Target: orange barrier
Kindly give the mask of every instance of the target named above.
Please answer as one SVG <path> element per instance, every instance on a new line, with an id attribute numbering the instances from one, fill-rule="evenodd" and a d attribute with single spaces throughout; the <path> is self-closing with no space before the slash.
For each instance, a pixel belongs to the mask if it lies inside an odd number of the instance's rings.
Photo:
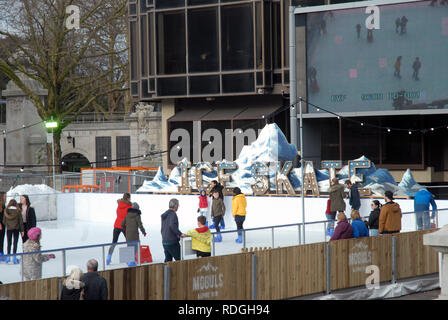
<path id="1" fill-rule="evenodd" d="M 97 185 L 67 185 L 63 187 L 63 192 L 92 192 L 101 188 Z"/>

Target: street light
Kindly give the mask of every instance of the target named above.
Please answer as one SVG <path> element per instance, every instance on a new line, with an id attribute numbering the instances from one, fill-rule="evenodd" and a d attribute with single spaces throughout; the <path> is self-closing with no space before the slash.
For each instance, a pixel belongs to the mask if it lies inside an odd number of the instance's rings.
<path id="1" fill-rule="evenodd" d="M 47 121 L 45 121 L 45 126 L 47 129 L 51 129 L 51 135 L 52 153 L 52 164 L 53 170 L 52 168 L 53 182 L 53 188 L 56 189 L 55 186 L 55 167 L 54 162 L 55 164 L 54 155 L 54 129 L 57 128 L 58 128 L 58 122 L 53 120 L 53 117 L 51 117 L 51 120 Z M 48 142 L 48 137 L 47 139 L 47 144 Z"/>

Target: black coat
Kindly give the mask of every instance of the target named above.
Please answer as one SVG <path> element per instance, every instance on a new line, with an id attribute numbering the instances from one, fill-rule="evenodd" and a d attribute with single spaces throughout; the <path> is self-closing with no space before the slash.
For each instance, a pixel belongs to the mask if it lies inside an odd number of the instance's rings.
<path id="1" fill-rule="evenodd" d="M 96 272 L 86 272 L 82 277 L 81 281 L 85 283 L 84 294 L 84 300 L 107 300 L 108 296 L 108 290 L 107 281 Z"/>
<path id="2" fill-rule="evenodd" d="M 82 291 L 82 289 L 69 289 L 65 286 L 63 286 L 60 298 L 60 300 L 80 300 L 80 296 Z"/>
<path id="3" fill-rule="evenodd" d="M 26 216 L 26 228 L 25 232 L 34 227 L 36 227 L 36 216 L 34 208 L 29 206 L 27 209 Z"/>
<path id="4" fill-rule="evenodd" d="M 379 222 L 380 210 L 379 208 L 372 210 L 369 216 L 368 225 L 369 225 L 369 229 L 378 229 L 379 227 Z"/>

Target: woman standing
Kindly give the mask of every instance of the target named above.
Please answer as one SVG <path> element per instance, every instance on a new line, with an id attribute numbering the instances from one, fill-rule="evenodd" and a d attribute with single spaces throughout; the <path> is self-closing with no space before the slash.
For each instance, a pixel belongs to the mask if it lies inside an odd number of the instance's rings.
<path id="1" fill-rule="evenodd" d="M 379 220 L 381 205 L 379 201 L 377 200 L 373 200 L 371 204 L 372 211 L 371 211 L 369 216 L 368 223 L 370 231 L 370 236 L 375 236 L 379 235 L 379 230 L 378 232 L 379 224 Z"/>
<path id="2" fill-rule="evenodd" d="M 33 227 L 28 232 L 28 239 L 23 246 L 23 253 L 32 252 L 37 252 L 30 254 L 24 254 L 23 259 L 23 273 L 25 281 L 40 279 L 42 276 L 42 263 L 55 258 L 55 254 L 42 254 L 38 251 L 41 251 L 41 247 L 40 243 L 41 237 L 41 229 L 37 227 Z"/>
<path id="3" fill-rule="evenodd" d="M 24 227 L 21 213 L 16 201 L 12 198 L 4 211 L 3 222 L 7 230 L 7 250 L 8 256 L 11 252 L 11 248 L 13 237 L 14 239 L 13 250 L 13 254 L 16 254 L 19 235 L 19 231 L 23 238 L 24 234 Z M 13 263 L 18 265 L 19 260 L 13 255 Z M 9 255 L 6 259 L 6 263 L 10 263 L 10 258 Z"/>
<path id="4" fill-rule="evenodd" d="M 69 276 L 63 281 L 63 285 L 61 293 L 60 300 L 82 300 L 82 292 L 85 284 L 80 280 L 83 274 L 82 270 L 77 267 L 72 269 Z"/>
<path id="5" fill-rule="evenodd" d="M 237 226 L 238 232 L 238 237 L 235 241 L 235 242 L 240 243 L 242 243 L 242 233 L 243 225 L 246 215 L 246 208 L 247 204 L 245 196 L 237 186 L 233 190 L 234 196 L 232 199 L 232 213 L 234 217 Z"/>
<path id="6" fill-rule="evenodd" d="M 27 234 L 30 229 L 36 227 L 36 216 L 34 208 L 31 206 L 30 201 L 28 195 L 22 195 L 20 198 L 20 203 L 19 207 L 21 208 L 22 218 L 24 226 L 24 234 L 22 237 L 22 243 L 25 243 L 28 239 L 28 234 Z"/>

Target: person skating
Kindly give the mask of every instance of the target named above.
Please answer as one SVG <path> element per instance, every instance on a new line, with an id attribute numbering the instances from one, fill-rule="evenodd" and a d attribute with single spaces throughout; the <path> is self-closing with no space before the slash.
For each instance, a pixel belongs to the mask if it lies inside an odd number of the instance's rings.
<path id="1" fill-rule="evenodd" d="M 192 237 L 192 250 L 196 251 L 196 257 L 207 257 L 211 256 L 211 238 L 212 236 L 209 228 L 205 224 L 206 220 L 205 216 L 200 215 L 197 219 L 198 228 L 187 231 L 187 236 Z"/>
<path id="2" fill-rule="evenodd" d="M 23 222 L 24 224 L 24 235 L 22 238 L 22 243 L 24 243 L 28 240 L 28 236 L 27 234 L 30 229 L 36 227 L 37 224 L 36 219 L 37 221 L 36 216 L 34 208 L 31 205 L 28 195 L 22 195 L 20 198 L 20 202 L 19 206 L 21 210 Z"/>
<path id="3" fill-rule="evenodd" d="M 186 235 L 179 230 L 178 218 L 176 213 L 179 207 L 179 201 L 174 198 L 169 201 L 169 208 L 166 212 L 161 215 L 161 224 L 162 244 L 164 249 L 165 257 L 165 263 L 173 260 L 180 260 L 180 243 L 179 243 L 181 236 L 183 239 Z"/>
<path id="4" fill-rule="evenodd" d="M 413 76 L 412 74 L 413 79 L 417 80 L 418 82 L 419 78 L 419 71 L 421 67 L 421 63 L 419 57 L 416 57 L 415 61 L 413 63 L 412 67 L 414 71 L 413 72 Z"/>
<path id="5" fill-rule="evenodd" d="M 361 205 L 359 192 L 358 189 L 357 184 L 352 184 L 350 180 L 346 180 L 345 184 L 349 190 L 349 203 L 353 211 L 354 210 L 359 210 Z"/>
<path id="6" fill-rule="evenodd" d="M 19 239 L 19 232 L 23 238 L 24 234 L 24 227 L 21 213 L 16 201 L 13 199 L 11 199 L 8 204 L 4 211 L 3 222 L 6 228 L 7 238 L 7 250 L 8 256 L 6 259 L 6 263 L 10 262 L 11 245 L 13 245 L 13 263 L 18 265 L 19 261 L 15 255 L 17 251 L 18 237 Z"/>
<path id="7" fill-rule="evenodd" d="M 23 259 L 23 273 L 25 281 L 41 279 L 42 275 L 42 263 L 55 258 L 55 254 L 42 254 L 38 251 L 41 251 L 41 246 L 40 242 L 42 234 L 41 228 L 36 227 L 32 227 L 28 232 L 28 239 L 23 245 L 23 252 L 26 253 L 33 252 L 37 252 L 30 254 L 24 254 Z"/>
<path id="8" fill-rule="evenodd" d="M 216 190 L 212 195 L 213 195 L 212 203 L 211 214 L 213 218 L 213 225 L 217 226 L 216 227 L 216 231 L 219 233 L 215 236 L 215 242 L 221 242 L 222 240 L 222 236 L 220 233 L 220 229 L 219 227 L 220 221 L 224 219 L 225 211 L 226 210 L 223 199 L 219 198 L 219 194 Z"/>
<path id="9" fill-rule="evenodd" d="M 122 227 L 121 224 L 123 220 L 127 214 L 127 210 L 132 207 L 132 203 L 130 201 L 131 195 L 128 193 L 124 193 L 122 198 L 117 200 L 116 219 L 114 223 L 113 236 L 112 243 L 117 243 L 121 232 L 126 237 L 125 231 Z M 106 261 L 107 265 L 111 264 L 111 260 L 115 245 L 113 245 L 109 248 L 108 255 Z"/>
<path id="10" fill-rule="evenodd" d="M 213 194 L 215 191 L 219 193 L 219 197 L 224 201 L 224 198 L 222 190 L 223 190 L 223 186 L 216 181 L 217 180 L 212 180 L 211 183 L 212 188 L 209 194 L 211 198 L 212 196 L 213 198 Z M 224 219 L 221 219 L 221 222 L 220 229 L 225 229 L 225 223 Z M 208 228 L 213 229 L 215 228 L 215 224 L 214 223 Z"/>
<path id="11" fill-rule="evenodd" d="M 232 199 L 232 214 L 234 217 L 238 232 L 238 237 L 235 241 L 235 242 L 240 243 L 242 243 L 242 234 L 243 224 L 245 220 L 246 216 L 246 210 L 247 204 L 245 196 L 238 187 L 236 187 L 232 190 L 234 195 Z"/>
<path id="12" fill-rule="evenodd" d="M 139 240 L 139 235 L 138 228 L 144 236 L 146 236 L 146 232 L 143 226 L 141 219 L 141 211 L 139 210 L 139 206 L 135 201 L 130 209 L 128 208 L 126 216 L 121 223 L 121 227 L 125 230 L 126 242 L 137 241 Z M 134 248 L 134 257 L 138 252 L 138 243 L 128 243 L 128 247 L 129 246 Z M 136 261 L 127 262 L 129 267 L 136 266 Z"/>
<path id="13" fill-rule="evenodd" d="M 397 78 L 401 79 L 400 70 L 401 72 L 401 64 L 402 56 L 398 56 L 395 62 L 394 67 L 395 71 L 394 72 L 394 76 L 399 77 Z"/>
<path id="14" fill-rule="evenodd" d="M 210 219 L 209 220 L 208 207 L 208 201 L 206 191 L 205 189 L 201 189 L 199 197 L 199 207 L 198 212 L 202 215 L 206 217 L 206 221 L 205 225 L 207 225 L 208 226 Z"/>
<path id="15" fill-rule="evenodd" d="M 417 193 L 414 199 L 414 209 L 416 217 L 417 230 L 428 229 L 430 228 L 430 217 L 429 210 L 430 204 L 433 210 L 432 214 L 432 218 L 436 217 L 435 216 L 435 211 L 437 210 L 437 206 L 434 199 L 433 195 L 429 191 L 425 189 L 420 189 Z"/>

